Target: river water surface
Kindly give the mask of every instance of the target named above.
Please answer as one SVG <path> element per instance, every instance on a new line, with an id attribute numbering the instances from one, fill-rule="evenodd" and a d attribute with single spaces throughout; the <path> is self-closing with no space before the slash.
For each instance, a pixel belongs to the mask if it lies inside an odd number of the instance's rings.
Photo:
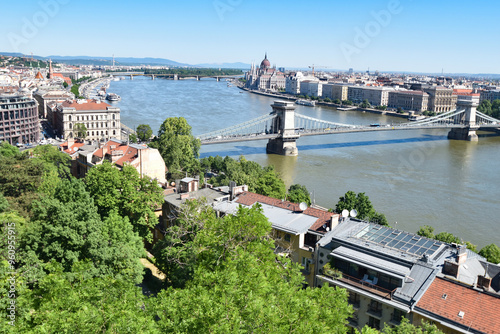
<path id="1" fill-rule="evenodd" d="M 296 183 L 305 185 L 312 194 L 317 204 L 330 209 L 334 207 L 339 198 L 349 190 L 366 193 L 377 211 L 384 213 L 393 227 L 413 232 L 423 225 L 432 225 L 437 232 L 448 231 L 481 247 L 494 242 L 500 246 L 500 137 L 481 137 L 477 143 L 447 140 L 447 131 L 435 129 L 323 135 L 300 138 L 297 143 L 299 154 L 296 158 L 265 154 L 266 141 L 256 141 L 202 146 L 201 156 L 219 155 L 237 158 L 241 155 L 262 165 L 274 165 L 288 186 Z M 224 81 L 218 82 L 213 79 L 175 81 L 171 80 L 137 77 L 132 80 L 113 81 L 108 91 L 121 95 L 121 101 L 112 104 L 121 107 L 121 121 L 132 129 L 140 124 L 149 124 L 155 133 L 167 117 L 185 117 L 196 135 L 238 124 L 271 112 L 272 98 L 257 95 L 242 91 Z M 343 123 L 363 125 L 374 123 L 386 124 L 402 122 L 404 119 L 354 111 L 338 111 L 334 108 L 297 106 L 296 112 L 315 118 Z"/>

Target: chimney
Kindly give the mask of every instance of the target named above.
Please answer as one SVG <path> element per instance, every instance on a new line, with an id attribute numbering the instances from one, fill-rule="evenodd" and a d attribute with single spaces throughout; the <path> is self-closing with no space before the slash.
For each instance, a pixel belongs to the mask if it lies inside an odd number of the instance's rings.
<path id="1" fill-rule="evenodd" d="M 181 195 L 180 193 L 180 198 L 181 200 L 189 198 L 190 194 L 188 193 L 182 193 Z"/>
<path id="2" fill-rule="evenodd" d="M 459 270 L 459 264 L 453 261 L 445 261 L 444 263 L 443 270 L 443 274 L 447 275 L 452 276 L 455 278 L 458 278 Z"/>
<path id="3" fill-rule="evenodd" d="M 477 288 L 480 288 L 487 291 L 490 289 L 491 285 L 491 278 L 486 277 L 486 274 L 485 276 L 481 275 L 478 275 L 476 287 L 477 285 Z"/>
<path id="4" fill-rule="evenodd" d="M 460 245 L 458 246 L 457 263 L 460 265 L 465 263 L 467 259 L 467 255 L 466 246 L 464 245 Z"/>

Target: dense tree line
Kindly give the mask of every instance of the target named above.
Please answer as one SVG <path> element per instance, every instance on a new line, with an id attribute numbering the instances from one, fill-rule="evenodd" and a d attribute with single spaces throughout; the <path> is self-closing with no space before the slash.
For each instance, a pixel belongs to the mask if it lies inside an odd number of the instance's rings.
<path id="1" fill-rule="evenodd" d="M 485 114 L 493 117 L 499 119 L 500 117 L 500 100 L 498 99 L 492 102 L 488 100 L 482 100 L 477 109 L 479 111 Z"/>
<path id="2" fill-rule="evenodd" d="M 357 211 L 357 218 L 360 219 L 386 226 L 389 226 L 388 222 L 384 214 L 376 212 L 368 196 L 363 193 L 356 193 L 352 191 L 348 191 L 344 196 L 340 197 L 334 211 L 340 215 L 344 209 L 350 211 L 354 209 Z"/>

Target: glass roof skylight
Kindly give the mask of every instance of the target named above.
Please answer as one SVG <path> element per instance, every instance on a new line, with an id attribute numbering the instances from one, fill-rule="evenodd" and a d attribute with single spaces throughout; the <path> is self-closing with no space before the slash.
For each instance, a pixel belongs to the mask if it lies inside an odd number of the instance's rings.
<path id="1" fill-rule="evenodd" d="M 436 252 L 442 244 L 441 242 L 432 240 L 405 232 L 396 230 L 382 226 L 372 225 L 368 225 L 355 236 L 360 239 L 373 242 L 383 246 L 403 251 L 414 255 L 421 256 L 426 253 L 429 256 Z"/>

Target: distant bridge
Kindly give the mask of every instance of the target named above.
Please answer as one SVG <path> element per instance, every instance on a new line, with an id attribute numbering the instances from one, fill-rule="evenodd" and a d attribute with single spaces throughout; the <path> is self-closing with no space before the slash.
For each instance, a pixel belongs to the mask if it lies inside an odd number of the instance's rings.
<path id="1" fill-rule="evenodd" d="M 285 101 L 275 101 L 272 106 L 273 110 L 270 114 L 262 116 L 244 123 L 198 136 L 202 145 L 268 139 L 267 152 L 283 155 L 298 155 L 296 140 L 303 136 L 321 135 L 341 133 L 385 131 L 427 129 L 449 129 L 448 138 L 451 139 L 477 141 L 476 130 L 500 132 L 500 121 L 476 110 L 477 105 L 465 102 L 458 105 L 456 110 L 449 111 L 423 120 L 392 125 L 373 124 L 364 126 L 332 122 L 314 118 L 295 113 L 295 106 L 293 102 Z"/>
<path id="2" fill-rule="evenodd" d="M 113 76 L 125 76 L 130 77 L 131 81 L 136 76 L 142 76 L 151 77 L 153 80 L 158 77 L 169 78 L 175 80 L 185 80 L 187 79 L 200 80 L 203 78 L 212 78 L 217 80 L 215 81 L 219 81 L 222 79 L 233 79 L 241 77 L 243 75 L 199 75 L 185 74 L 187 75 L 181 74 L 146 74 L 143 72 L 107 72 Z"/>

